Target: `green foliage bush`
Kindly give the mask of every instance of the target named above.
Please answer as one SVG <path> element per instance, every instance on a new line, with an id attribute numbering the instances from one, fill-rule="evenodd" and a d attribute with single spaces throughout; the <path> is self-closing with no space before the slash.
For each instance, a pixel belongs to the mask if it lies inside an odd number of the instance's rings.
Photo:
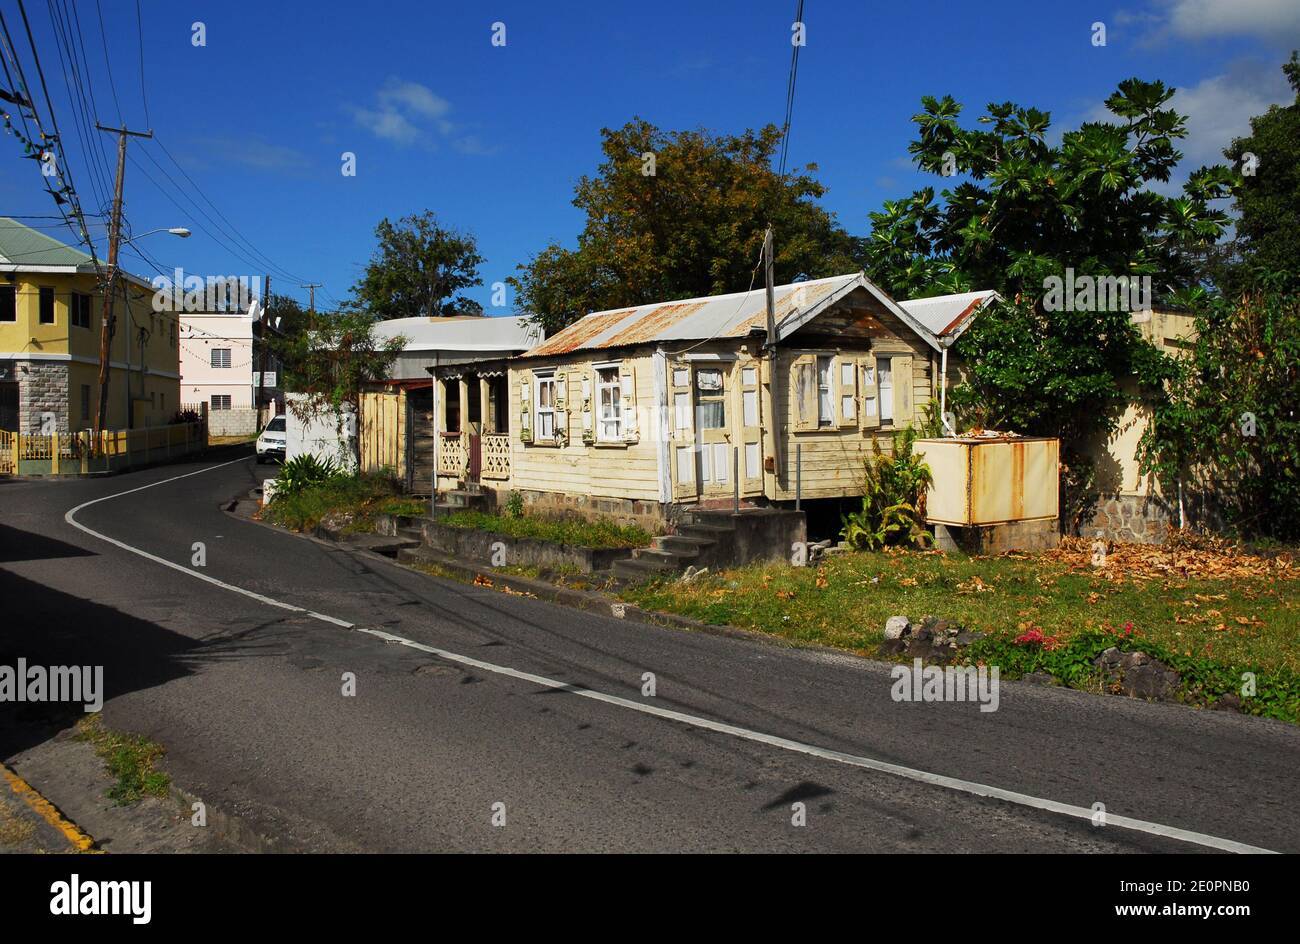
<path id="1" fill-rule="evenodd" d="M 498 515 L 466 510 L 437 517 L 439 523 L 453 527 L 493 532 L 519 538 L 532 538 L 556 543 L 596 549 L 628 548 L 646 546 L 651 543 L 651 535 L 641 527 L 620 525 L 608 520 L 591 521 L 579 518 L 564 518 L 533 515 L 524 516 Z"/>
<path id="2" fill-rule="evenodd" d="M 346 476 L 345 470 L 331 458 L 322 458 L 309 453 L 296 456 L 282 464 L 276 479 L 275 491 L 272 502 L 299 495 L 306 489 L 322 485 Z"/>
<path id="3" fill-rule="evenodd" d="M 893 435 L 893 454 L 884 454 L 877 436 L 872 438 L 872 455 L 865 461 L 863 508 L 842 517 L 842 538 L 853 548 L 859 550 L 877 550 L 886 545 L 923 546 L 932 539 L 925 527 L 923 503 L 925 493 L 933 481 L 931 470 L 921 457 L 912 452 L 917 432 L 909 427 Z"/>

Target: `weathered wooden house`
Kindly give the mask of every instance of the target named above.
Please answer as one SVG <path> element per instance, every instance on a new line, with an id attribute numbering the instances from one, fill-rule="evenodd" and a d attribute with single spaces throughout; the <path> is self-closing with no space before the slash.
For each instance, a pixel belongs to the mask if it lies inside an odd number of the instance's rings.
<path id="1" fill-rule="evenodd" d="M 519 356 L 428 368 L 433 377 L 437 491 L 480 490 L 500 505 L 512 491 L 538 510 L 574 511 L 661 526 L 676 521 L 684 510 L 761 505 L 861 495 L 863 466 L 874 435 L 921 422 L 947 376 L 947 348 L 995 293 L 979 292 L 898 303 L 859 272 L 774 288 L 775 329 L 769 330 L 765 289 L 591 313 Z"/>

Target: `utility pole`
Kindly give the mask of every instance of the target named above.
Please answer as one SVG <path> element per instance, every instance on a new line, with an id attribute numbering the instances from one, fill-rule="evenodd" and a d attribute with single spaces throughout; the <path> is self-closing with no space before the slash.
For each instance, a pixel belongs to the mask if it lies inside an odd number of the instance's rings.
<path id="1" fill-rule="evenodd" d="M 108 272 L 101 326 L 98 406 L 93 430 L 94 448 L 96 452 L 102 450 L 102 433 L 106 423 L 107 401 L 110 372 L 111 342 L 115 330 L 114 315 L 114 301 L 118 256 L 121 239 L 121 224 L 126 148 L 128 136 L 152 138 L 152 131 L 142 132 L 128 130 L 125 126 L 118 128 L 105 127 L 96 122 L 96 129 L 118 135 L 118 145 L 115 190 L 110 225 L 107 264 Z M 130 408 L 128 398 L 127 426 L 131 423 Z"/>
<path id="2" fill-rule="evenodd" d="M 321 287 L 323 283 L 310 283 L 300 285 L 300 287 L 305 288 L 309 290 L 309 312 L 312 317 L 312 321 L 314 326 L 314 319 L 315 309 L 314 300 L 315 288 Z"/>
<path id="3" fill-rule="evenodd" d="M 763 248 L 763 265 L 765 274 L 767 335 L 764 347 L 768 366 L 769 412 L 773 451 L 773 473 L 775 482 L 780 484 L 784 467 L 782 453 L 782 434 L 776 410 L 777 357 L 778 329 L 775 314 L 774 291 L 774 238 L 772 226 L 769 222 L 764 235 Z"/>
<path id="4" fill-rule="evenodd" d="M 260 334 L 258 339 L 259 351 L 259 369 L 257 395 L 255 404 L 259 423 L 264 396 L 266 365 L 267 330 L 268 322 L 268 307 L 270 299 L 270 292 L 271 276 L 267 273 L 264 277 L 264 285 L 260 319 Z"/>

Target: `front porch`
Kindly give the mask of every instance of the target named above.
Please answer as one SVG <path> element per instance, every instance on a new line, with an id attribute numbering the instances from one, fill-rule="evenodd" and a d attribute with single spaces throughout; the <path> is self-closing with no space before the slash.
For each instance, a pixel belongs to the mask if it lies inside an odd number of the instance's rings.
<path id="1" fill-rule="evenodd" d="M 511 454 L 508 375 L 504 362 L 489 362 L 445 368 L 429 368 L 434 377 L 434 405 L 436 488 L 438 492 L 461 489 L 479 491 L 484 483 L 506 483 L 511 477 Z"/>

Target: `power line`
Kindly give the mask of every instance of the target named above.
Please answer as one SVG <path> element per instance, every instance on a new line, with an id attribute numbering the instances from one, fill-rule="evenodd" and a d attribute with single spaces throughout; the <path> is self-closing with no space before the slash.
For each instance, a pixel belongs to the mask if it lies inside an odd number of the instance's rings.
<path id="1" fill-rule="evenodd" d="M 87 113 L 83 88 L 75 55 L 75 48 L 70 39 L 70 31 L 65 31 L 64 24 L 56 15 L 56 5 L 53 1 L 47 5 L 64 76 L 64 81 L 73 115 L 75 129 L 85 156 L 92 188 L 102 207 L 108 190 L 101 167 L 94 161 L 94 152 L 87 143 L 90 138 L 88 131 L 92 123 Z M 65 58 L 65 47 L 68 53 Z"/>
<path id="2" fill-rule="evenodd" d="M 109 82 L 120 126 L 125 126 L 117 95 L 111 67 L 110 57 L 107 42 L 107 35 L 103 18 L 100 0 L 96 0 L 96 7 L 100 26 L 101 40 Z"/>
<path id="3" fill-rule="evenodd" d="M 145 77 L 142 17 L 140 0 L 136 0 L 137 26 L 137 31 L 139 54 L 139 66 L 141 93 L 146 121 L 146 125 L 150 124 Z"/>
<path id="4" fill-rule="evenodd" d="M 792 55 L 787 84 L 787 94 L 780 160 L 779 177 L 784 178 L 785 174 L 796 83 L 799 54 L 801 43 L 792 43 Z M 797 0 L 794 22 L 802 27 L 803 22 L 804 0 Z"/>

